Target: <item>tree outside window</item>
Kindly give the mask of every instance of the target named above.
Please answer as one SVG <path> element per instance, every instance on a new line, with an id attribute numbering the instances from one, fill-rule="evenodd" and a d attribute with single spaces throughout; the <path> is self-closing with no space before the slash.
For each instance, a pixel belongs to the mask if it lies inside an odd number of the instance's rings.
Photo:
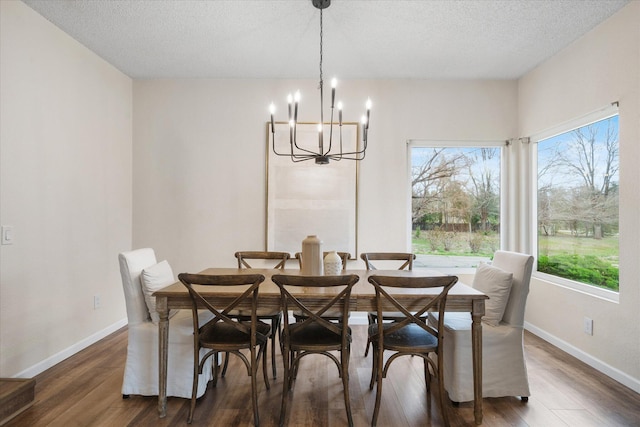
<path id="1" fill-rule="evenodd" d="M 427 267 L 476 267 L 480 261 L 490 260 L 494 252 L 499 248 L 500 210 L 500 163 L 501 147 L 474 147 L 470 148 L 450 147 L 411 147 L 412 191 L 412 214 L 413 250 L 417 255 L 417 265 Z"/>
<path id="2" fill-rule="evenodd" d="M 538 142 L 538 271 L 583 283 L 618 291 L 618 250 L 619 212 L 618 172 L 619 166 L 618 137 L 618 114 Z"/>

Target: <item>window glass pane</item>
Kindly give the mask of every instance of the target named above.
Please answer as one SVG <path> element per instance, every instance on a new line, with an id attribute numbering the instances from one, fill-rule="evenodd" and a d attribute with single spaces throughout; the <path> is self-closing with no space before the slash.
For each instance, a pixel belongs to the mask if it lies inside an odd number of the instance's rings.
<path id="1" fill-rule="evenodd" d="M 500 211 L 500 169 L 501 147 L 475 147 L 471 148 L 451 147 L 411 147 L 412 187 L 412 250 L 417 256 L 415 266 L 420 267 L 476 267 L 480 261 L 488 261 L 499 247 Z"/>
<path id="2" fill-rule="evenodd" d="M 618 171 L 619 167 L 618 148 L 618 116 L 616 115 L 538 142 L 538 204 L 537 208 L 538 230 L 538 271 L 583 283 L 618 291 L 618 265 L 619 251 L 618 240 L 619 222 Z"/>

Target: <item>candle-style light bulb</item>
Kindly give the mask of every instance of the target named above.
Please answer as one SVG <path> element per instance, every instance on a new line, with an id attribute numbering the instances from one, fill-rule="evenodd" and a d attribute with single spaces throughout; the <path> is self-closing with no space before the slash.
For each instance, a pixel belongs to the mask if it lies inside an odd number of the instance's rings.
<path id="1" fill-rule="evenodd" d="M 367 138 L 367 134 L 368 124 L 366 115 L 361 116 L 362 131 L 363 140 L 366 144 Z"/>
<path id="2" fill-rule="evenodd" d="M 269 107 L 271 123 L 272 133 L 276 132 L 275 131 L 274 119 L 275 107 L 274 103 L 272 102 Z"/>
<path id="3" fill-rule="evenodd" d="M 339 121 L 339 125 L 342 126 L 342 113 L 343 105 L 341 101 L 340 100 L 337 104 L 338 112 Z"/>
<path id="4" fill-rule="evenodd" d="M 370 98 L 368 98 L 366 104 L 366 127 L 368 130 L 370 119 L 370 111 L 372 104 Z"/>
<path id="5" fill-rule="evenodd" d="M 323 127 L 322 123 L 319 123 L 317 127 L 318 131 L 318 140 L 320 149 L 322 152 L 323 146 Z"/>
<path id="6" fill-rule="evenodd" d="M 331 108 L 334 108 L 335 96 L 335 92 L 337 84 L 337 80 L 334 76 L 331 81 L 331 89 L 332 87 L 331 94 Z"/>

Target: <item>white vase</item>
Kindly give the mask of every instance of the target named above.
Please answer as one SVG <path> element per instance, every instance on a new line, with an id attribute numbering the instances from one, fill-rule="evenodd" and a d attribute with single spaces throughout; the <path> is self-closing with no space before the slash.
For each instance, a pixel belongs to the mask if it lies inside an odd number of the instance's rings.
<path id="1" fill-rule="evenodd" d="M 342 261 L 340 257 L 336 251 L 330 251 L 324 258 L 324 275 L 340 275 L 342 270 Z"/>
<path id="2" fill-rule="evenodd" d="M 303 275 L 323 275 L 322 243 L 322 241 L 315 235 L 308 235 L 302 242 L 302 262 L 301 271 Z"/>

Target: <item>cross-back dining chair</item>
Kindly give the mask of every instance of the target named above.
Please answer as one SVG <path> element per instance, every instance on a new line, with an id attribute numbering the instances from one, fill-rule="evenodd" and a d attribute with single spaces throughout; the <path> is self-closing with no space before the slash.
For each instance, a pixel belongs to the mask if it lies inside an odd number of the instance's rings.
<path id="1" fill-rule="evenodd" d="M 366 270 L 377 270 L 376 263 L 377 261 L 379 266 L 388 269 L 409 270 L 413 270 L 413 262 L 416 258 L 416 255 L 412 253 L 394 252 L 365 252 L 361 254 L 361 259 L 365 262 Z M 404 317 L 401 313 L 395 312 L 384 312 L 383 321 L 395 321 Z M 376 312 L 369 312 L 367 315 L 369 325 L 376 324 L 378 317 Z M 367 357 L 371 344 L 368 339 L 366 346 L 364 356 Z"/>
<path id="2" fill-rule="evenodd" d="M 289 252 L 267 251 L 237 251 L 234 255 L 237 259 L 239 269 L 250 269 L 254 268 L 248 261 L 263 261 L 259 267 L 285 270 L 287 261 L 291 258 Z M 257 315 L 259 320 L 269 320 L 273 333 L 271 339 L 271 360 L 273 377 L 277 378 L 276 355 L 275 333 L 277 332 L 279 339 L 281 338 L 281 324 L 282 312 L 277 309 L 266 309 L 258 307 Z M 237 310 L 230 314 L 240 319 L 246 319 L 248 315 L 240 310 Z M 225 359 L 222 373 L 223 378 L 226 373 L 228 365 L 228 358 L 225 354 Z"/>
<path id="3" fill-rule="evenodd" d="M 192 422 L 196 404 L 196 392 L 198 385 L 198 374 L 202 372 L 206 362 L 211 356 L 217 357 L 218 353 L 234 354 L 242 360 L 251 379 L 251 398 L 255 425 L 259 426 L 259 417 L 257 397 L 257 371 L 258 361 L 262 355 L 263 375 L 266 387 L 270 389 L 266 364 L 266 344 L 271 334 L 271 325 L 257 320 L 257 302 L 259 285 L 266 279 L 261 274 L 243 275 L 208 275 L 180 273 L 178 278 L 188 290 L 192 303 L 194 359 L 193 364 L 193 388 L 188 419 L 188 423 Z M 219 300 L 224 302 L 212 302 L 201 294 L 202 290 L 195 289 L 194 285 L 211 288 L 227 288 L 239 286 L 247 286 L 243 293 L 229 301 L 229 299 Z M 229 313 L 239 307 L 250 311 L 249 320 L 240 320 L 230 317 Z M 208 309 L 214 317 L 206 323 L 201 323 L 198 316 L 198 309 Z M 213 386 L 217 383 L 218 364 L 213 362 Z M 204 356 L 200 357 L 201 348 L 209 349 Z M 240 351 L 249 349 L 249 359 Z"/>
<path id="4" fill-rule="evenodd" d="M 271 280 L 280 288 L 282 309 L 285 313 L 291 310 L 299 310 L 305 317 L 301 320 L 290 324 L 288 316 L 284 317 L 282 334 L 285 377 L 283 381 L 283 388 L 280 419 L 280 427 L 286 423 L 288 394 L 297 375 L 299 364 L 302 358 L 311 354 L 319 354 L 327 356 L 336 364 L 343 386 L 344 398 L 348 425 L 353 426 L 349 394 L 349 368 L 350 346 L 352 338 L 348 322 L 349 311 L 352 287 L 359 281 L 358 275 L 324 276 L 304 276 L 274 275 Z M 301 287 L 321 288 L 327 292 L 334 292 L 335 296 L 328 302 L 321 305 L 308 305 L 299 299 Z M 340 310 L 342 319 L 338 322 L 333 322 L 323 316 L 330 310 Z M 335 356 L 331 351 L 339 351 L 340 359 Z"/>
<path id="5" fill-rule="evenodd" d="M 444 404 L 443 351 L 443 324 L 447 295 L 459 278 L 455 276 L 417 277 L 407 277 L 372 275 L 368 280 L 374 286 L 376 295 L 376 310 L 378 318 L 382 318 L 384 309 L 391 307 L 403 314 L 404 319 L 393 322 L 377 322 L 368 327 L 368 336 L 373 346 L 373 362 L 370 389 L 377 383 L 376 398 L 372 420 L 372 427 L 377 424 L 381 398 L 383 378 L 386 378 L 390 364 L 399 357 L 408 355 L 421 357 L 424 362 L 424 375 L 427 392 L 430 392 L 430 378 L 429 365 L 438 379 L 440 413 L 446 426 L 448 419 Z M 396 288 L 426 289 L 431 288 L 441 289 L 430 299 L 417 307 L 413 300 L 410 309 L 393 295 Z M 439 320 L 436 328 L 428 324 L 428 311 L 438 309 Z M 384 362 L 384 351 L 393 351 L 392 355 Z M 437 363 L 428 356 L 432 353 L 437 354 Z"/>

